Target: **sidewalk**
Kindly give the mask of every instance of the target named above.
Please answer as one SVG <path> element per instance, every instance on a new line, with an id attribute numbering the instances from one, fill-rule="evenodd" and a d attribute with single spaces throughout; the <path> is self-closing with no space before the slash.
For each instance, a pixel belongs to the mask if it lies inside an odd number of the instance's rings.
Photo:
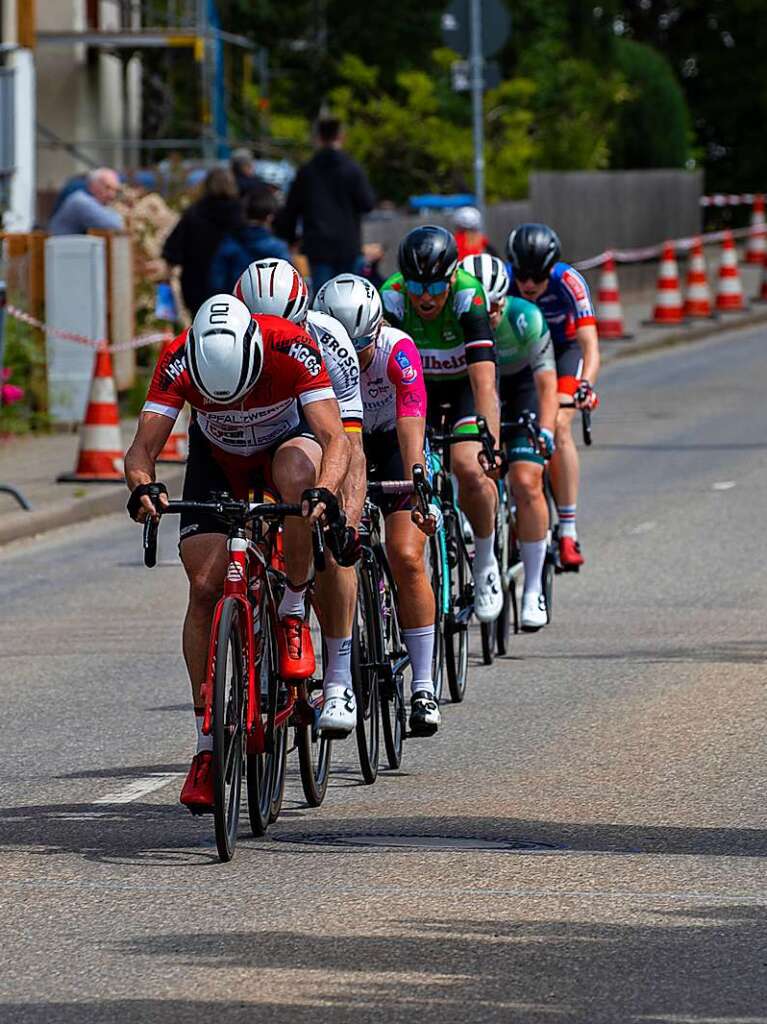
<path id="1" fill-rule="evenodd" d="M 58 474 L 72 470 L 75 465 L 78 441 L 76 433 L 35 437 L 0 438 L 0 484 L 10 484 L 20 489 L 33 507 L 31 512 L 22 511 L 9 495 L 0 493 L 0 546 L 9 542 L 96 516 L 124 510 L 128 495 L 124 484 L 56 484 Z M 714 320 L 669 327 L 655 327 L 646 323 L 654 304 L 654 290 L 645 295 L 632 297 L 632 301 L 623 303 L 626 329 L 633 337 L 624 341 L 603 341 L 601 345 L 603 363 L 654 349 L 693 341 L 738 327 L 767 321 L 767 304 L 752 303 L 746 312 L 723 315 Z M 758 291 L 760 268 L 741 266 L 744 290 L 748 300 Z M 161 475 L 172 493 L 179 491 L 184 466 L 163 465 Z M 126 421 L 122 424 L 123 441 L 128 445 L 135 423 Z"/>

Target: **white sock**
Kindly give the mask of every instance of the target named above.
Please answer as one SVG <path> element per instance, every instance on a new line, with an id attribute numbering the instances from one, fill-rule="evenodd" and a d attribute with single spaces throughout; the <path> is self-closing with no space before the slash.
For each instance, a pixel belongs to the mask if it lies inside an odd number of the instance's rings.
<path id="1" fill-rule="evenodd" d="M 197 734 L 197 744 L 196 753 L 207 751 L 212 751 L 213 747 L 213 738 L 212 734 L 207 736 L 203 734 L 202 729 L 204 714 L 195 713 L 195 722 Z"/>
<path id="2" fill-rule="evenodd" d="M 524 594 L 533 593 L 537 595 L 541 592 L 541 580 L 546 551 L 546 539 L 529 542 L 520 541 L 519 546 L 524 569 Z"/>
<path id="3" fill-rule="evenodd" d="M 323 691 L 326 698 L 341 695 L 346 688 L 351 686 L 351 665 L 352 637 L 336 638 L 325 637 L 324 641 L 327 654 L 327 663 L 325 671 Z"/>
<path id="4" fill-rule="evenodd" d="M 432 678 L 432 661 L 434 644 L 435 628 L 433 624 L 428 626 L 403 629 L 402 634 L 410 659 L 412 671 L 411 693 L 421 690 L 434 694 L 434 686 Z"/>
<path id="5" fill-rule="evenodd" d="M 475 534 L 474 541 L 475 550 L 474 563 L 474 573 L 490 568 L 493 564 L 495 557 L 494 551 L 495 531 L 493 531 L 489 537 L 483 538 Z"/>
<path id="6" fill-rule="evenodd" d="M 278 608 L 278 618 L 282 619 L 289 616 L 303 619 L 305 615 L 305 597 L 307 585 L 303 584 L 300 588 L 294 589 L 290 583 L 287 583 Z"/>
<path id="7" fill-rule="evenodd" d="M 562 537 L 570 537 L 577 540 L 576 519 L 576 513 L 577 505 L 569 505 L 557 506 L 559 522 L 559 535 Z"/>

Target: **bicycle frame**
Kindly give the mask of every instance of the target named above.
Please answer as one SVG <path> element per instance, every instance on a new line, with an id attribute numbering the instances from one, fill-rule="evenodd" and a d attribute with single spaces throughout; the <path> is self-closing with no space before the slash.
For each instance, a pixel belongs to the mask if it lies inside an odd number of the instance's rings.
<path id="1" fill-rule="evenodd" d="M 463 549 L 464 558 L 470 563 L 468 551 L 463 533 L 451 472 L 451 464 L 450 453 L 452 444 L 476 440 L 472 435 L 447 435 L 443 433 L 433 435 L 428 455 L 434 481 L 433 492 L 445 519 L 455 517 L 459 523 L 456 534 Z M 450 595 L 450 573 L 445 571 L 442 580 L 442 612 L 445 617 L 452 614 Z M 443 529 L 438 533 L 443 565 L 448 566 L 447 531 Z M 458 625 L 468 622 L 473 613 L 473 607 L 469 606 L 462 609 L 453 620 Z M 440 455 L 431 446 L 434 445 L 444 446 L 444 454 Z"/>

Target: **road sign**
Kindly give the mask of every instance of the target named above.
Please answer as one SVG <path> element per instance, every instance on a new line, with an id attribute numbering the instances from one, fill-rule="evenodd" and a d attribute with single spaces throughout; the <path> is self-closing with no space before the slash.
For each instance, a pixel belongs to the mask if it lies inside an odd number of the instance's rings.
<path id="1" fill-rule="evenodd" d="M 469 61 L 456 61 L 451 64 L 451 83 L 453 91 L 460 92 L 468 92 L 471 88 L 471 69 Z M 483 81 L 485 90 L 492 89 L 499 85 L 502 79 L 500 65 L 495 61 L 489 61 L 485 63 Z"/>
<path id="2" fill-rule="evenodd" d="M 511 16 L 509 10 L 503 0 L 482 0 L 481 5 L 481 45 L 483 58 L 487 58 L 497 53 L 504 45 L 509 35 L 511 27 Z M 471 0 L 452 0 L 441 19 L 442 36 L 446 45 L 465 58 L 470 58 L 470 12 Z"/>

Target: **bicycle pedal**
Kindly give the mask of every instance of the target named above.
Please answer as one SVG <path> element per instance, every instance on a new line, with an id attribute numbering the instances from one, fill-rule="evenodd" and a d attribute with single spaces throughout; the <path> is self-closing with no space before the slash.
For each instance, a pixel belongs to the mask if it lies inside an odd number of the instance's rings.
<path id="1" fill-rule="evenodd" d="M 190 805 L 186 805 L 190 813 L 194 816 L 202 816 L 213 813 L 213 808 L 198 804 L 194 804 Z"/>

